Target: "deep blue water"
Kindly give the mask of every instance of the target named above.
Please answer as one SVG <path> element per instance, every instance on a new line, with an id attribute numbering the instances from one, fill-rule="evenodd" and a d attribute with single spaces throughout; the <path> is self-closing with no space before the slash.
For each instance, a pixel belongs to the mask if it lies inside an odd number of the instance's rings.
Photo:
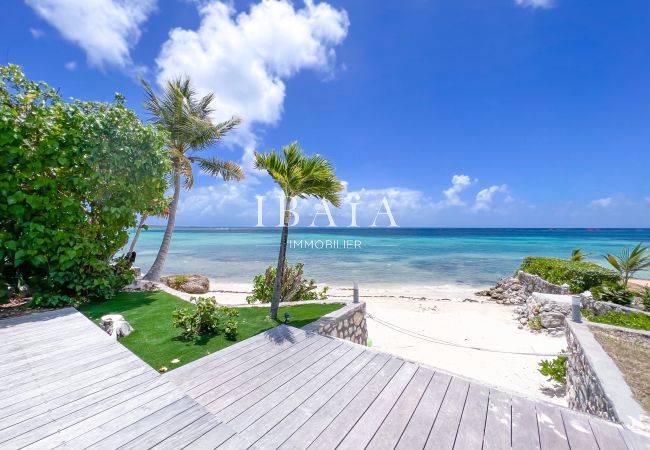
<path id="1" fill-rule="evenodd" d="M 625 246 L 631 246 L 639 242 L 650 243 L 650 229 L 483 229 L 329 228 L 296 228 L 290 230 L 289 241 L 302 242 L 302 248 L 290 248 L 287 255 L 291 263 L 303 262 L 308 275 L 320 282 L 339 285 L 351 285 L 355 280 L 365 284 L 382 285 L 408 284 L 413 285 L 431 285 L 452 284 L 487 285 L 514 272 L 523 257 L 530 255 L 568 258 L 572 249 L 579 247 L 594 254 L 590 259 L 606 265 L 602 255 L 606 253 L 617 253 Z M 243 282 L 250 282 L 255 274 L 276 262 L 281 230 L 275 228 L 176 228 L 165 270 L 166 273 L 200 273 L 217 280 Z M 146 270 L 151 264 L 160 244 L 163 232 L 162 228 L 153 228 L 143 232 L 137 247 L 138 257 L 137 264 Z M 646 271 L 636 276 L 650 278 L 650 272 Z M 325 248 L 327 242 L 339 248 Z M 304 248 L 309 244 L 323 248 Z"/>

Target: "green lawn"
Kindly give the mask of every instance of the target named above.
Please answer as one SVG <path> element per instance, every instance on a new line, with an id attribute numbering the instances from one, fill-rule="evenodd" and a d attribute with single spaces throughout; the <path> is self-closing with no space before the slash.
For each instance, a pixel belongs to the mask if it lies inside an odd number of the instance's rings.
<path id="1" fill-rule="evenodd" d="M 172 312 L 178 308 L 194 307 L 195 306 L 167 293 L 161 292 L 127 292 L 119 294 L 111 300 L 81 305 L 78 310 L 97 323 L 104 314 L 122 314 L 135 330 L 129 335 L 119 341 L 155 369 L 165 366 L 170 370 L 224 348 L 234 343 L 225 339 L 222 335 L 207 337 L 189 341 L 181 337 L 181 330 L 172 326 Z M 274 327 L 279 323 L 268 318 L 268 307 L 239 307 L 240 314 L 238 318 L 239 330 L 237 342 Z M 286 310 L 291 314 L 290 326 L 301 327 L 316 320 L 322 316 L 343 306 L 342 304 L 310 304 L 280 308 L 279 317 L 283 318 Z M 181 360 L 176 365 L 170 362 L 175 359 Z"/>

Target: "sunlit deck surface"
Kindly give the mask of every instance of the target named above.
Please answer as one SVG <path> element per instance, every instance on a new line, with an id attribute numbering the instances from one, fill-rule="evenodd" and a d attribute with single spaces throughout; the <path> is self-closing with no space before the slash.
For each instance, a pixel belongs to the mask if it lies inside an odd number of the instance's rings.
<path id="1" fill-rule="evenodd" d="M 282 325 L 161 376 L 72 308 L 0 321 L 0 448 L 216 448 L 304 448 L 503 449 L 650 449 L 650 440 L 614 424 L 562 408 L 531 401 L 354 344 Z"/>

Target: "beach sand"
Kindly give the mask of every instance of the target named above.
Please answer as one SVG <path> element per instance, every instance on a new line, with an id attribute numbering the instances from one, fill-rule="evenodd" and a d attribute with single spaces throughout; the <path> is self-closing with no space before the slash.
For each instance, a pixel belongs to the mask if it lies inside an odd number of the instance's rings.
<path id="1" fill-rule="evenodd" d="M 538 372 L 539 362 L 543 359 L 549 359 L 566 348 L 565 337 L 552 337 L 542 333 L 535 334 L 526 329 L 518 329 L 518 323 L 513 317 L 514 306 L 497 304 L 482 297 L 476 297 L 473 293 L 488 286 L 387 286 L 371 288 L 360 286 L 360 298 L 367 303 L 369 337 L 373 348 L 488 384 L 532 398 L 540 399 L 566 406 L 566 401 L 548 389 L 550 383 Z M 251 288 L 250 284 L 217 282 L 212 280 L 210 285 L 218 290 L 205 295 L 214 295 L 220 303 L 243 304 Z M 352 287 L 331 287 L 330 299 L 350 300 L 352 296 Z"/>

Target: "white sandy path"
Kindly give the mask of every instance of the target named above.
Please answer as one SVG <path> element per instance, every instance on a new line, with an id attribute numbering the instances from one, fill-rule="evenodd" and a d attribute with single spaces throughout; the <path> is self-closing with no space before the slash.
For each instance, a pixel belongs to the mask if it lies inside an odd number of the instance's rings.
<path id="1" fill-rule="evenodd" d="M 500 305 L 474 296 L 474 292 L 486 287 L 449 285 L 439 286 L 406 286 L 360 287 L 361 299 L 367 303 L 369 337 L 372 341 L 373 348 L 422 363 L 527 396 L 565 405 L 566 400 L 542 392 L 540 385 L 548 385 L 546 378 L 538 372 L 538 364 L 543 359 L 552 359 L 552 356 L 524 355 L 520 353 L 557 354 L 567 347 L 565 338 L 532 333 L 526 329 L 518 329 L 518 324 L 513 317 L 513 306 Z M 250 293 L 251 285 L 243 283 L 225 283 L 211 280 L 211 287 L 219 289 L 203 295 L 214 295 L 219 303 L 236 304 L 245 303 L 245 297 Z M 497 350 L 502 352 L 484 351 L 433 342 L 401 331 L 395 327 L 436 339 L 466 346 Z M 333 287 L 330 291 L 330 299 L 351 299 L 352 293 L 351 287 Z M 479 300 L 476 302 L 462 302 L 467 298 Z"/>

